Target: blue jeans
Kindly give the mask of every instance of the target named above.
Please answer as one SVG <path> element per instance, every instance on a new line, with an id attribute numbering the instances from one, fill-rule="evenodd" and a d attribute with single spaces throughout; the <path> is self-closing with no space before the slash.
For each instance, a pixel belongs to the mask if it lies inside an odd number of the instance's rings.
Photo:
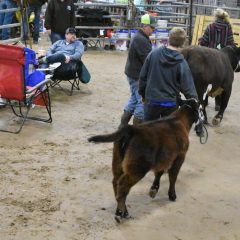
<path id="1" fill-rule="evenodd" d="M 127 104 L 123 110 L 133 114 L 135 118 L 142 120 L 143 120 L 144 116 L 144 111 L 143 106 L 142 99 L 138 92 L 139 88 L 139 82 L 136 80 L 127 76 L 127 79 L 129 83 L 131 96 Z"/>
<path id="2" fill-rule="evenodd" d="M 11 24 L 13 19 L 13 17 L 15 13 L 15 11 L 12 12 L 0 13 L 0 23 L 1 27 L 3 25 Z M 11 0 L 2 0 L 4 1 L 0 2 L 0 8 L 1 10 L 6 9 L 16 8 L 17 7 L 17 3 L 15 1 Z M 5 28 L 1 30 L 0 31 L 0 40 L 5 40 L 10 38 L 10 28 Z"/>
<path id="3" fill-rule="evenodd" d="M 65 39 L 65 35 L 63 34 L 64 35 L 53 32 L 51 32 L 50 37 L 52 44 L 59 40 L 64 40 Z"/>

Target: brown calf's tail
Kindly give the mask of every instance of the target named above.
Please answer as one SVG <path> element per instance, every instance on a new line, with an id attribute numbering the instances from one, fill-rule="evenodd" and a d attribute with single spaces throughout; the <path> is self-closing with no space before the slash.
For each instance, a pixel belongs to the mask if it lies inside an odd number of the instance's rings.
<path id="1" fill-rule="evenodd" d="M 133 135 L 134 133 L 135 128 L 133 126 L 127 125 L 129 126 L 126 126 L 113 133 L 104 135 L 98 135 L 88 138 L 88 141 L 91 142 L 96 142 L 94 143 L 103 142 L 113 142 L 122 139 L 124 137 L 129 137 Z"/>

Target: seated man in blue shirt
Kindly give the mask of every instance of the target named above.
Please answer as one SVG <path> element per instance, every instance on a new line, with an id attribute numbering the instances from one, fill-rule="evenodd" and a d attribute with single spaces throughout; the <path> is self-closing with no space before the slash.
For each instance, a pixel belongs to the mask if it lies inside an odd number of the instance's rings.
<path id="1" fill-rule="evenodd" d="M 52 45 L 45 56 L 39 59 L 39 64 L 52 64 L 57 62 L 61 62 L 62 64 L 66 64 L 70 62 L 71 61 L 80 61 L 82 55 L 84 51 L 84 46 L 81 41 L 77 40 L 76 35 L 76 29 L 74 28 L 68 28 L 66 31 L 65 36 L 65 40 L 59 40 Z"/>

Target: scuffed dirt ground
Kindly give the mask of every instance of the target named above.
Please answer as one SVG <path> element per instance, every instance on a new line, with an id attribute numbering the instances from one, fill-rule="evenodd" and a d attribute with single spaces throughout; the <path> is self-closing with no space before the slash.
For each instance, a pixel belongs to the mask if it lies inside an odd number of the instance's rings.
<path id="1" fill-rule="evenodd" d="M 240 164 L 239 157 L 240 143 L 239 108 L 240 76 L 236 75 L 232 97 L 221 127 L 208 127 L 209 135 L 209 141 L 202 146 L 193 131 L 190 135 L 190 148 L 185 162 L 181 170 L 176 187 L 178 197 L 176 202 L 169 202 L 167 197 L 168 181 L 167 175 L 163 176 L 161 188 L 155 200 L 149 199 L 148 190 L 153 179 L 153 174 L 149 173 L 144 179 L 133 188 L 127 201 L 130 213 L 135 219 L 118 226 L 113 219 L 116 205 L 112 189 L 111 156 L 112 144 L 91 144 L 87 142 L 87 138 L 95 134 L 111 132 L 117 128 L 123 107 L 128 97 L 128 86 L 123 71 L 126 58 L 126 52 L 111 52 L 87 51 L 83 59 L 92 74 L 92 81 L 87 85 L 81 84 L 81 91 L 74 92 L 73 96 L 68 96 L 59 89 L 51 89 L 53 124 L 28 121 L 19 135 L 0 133 L 0 188 L 1 192 L 0 201 L 0 239 L 5 240 L 86 240 L 113 240 L 133 239 L 194 240 L 208 239 L 215 240 L 240 240 L 239 218 L 240 206 L 239 176 Z M 210 120 L 214 113 L 212 100 L 208 109 Z M 8 109 L 2 109 L 0 113 L 2 118 L 7 115 Z"/>

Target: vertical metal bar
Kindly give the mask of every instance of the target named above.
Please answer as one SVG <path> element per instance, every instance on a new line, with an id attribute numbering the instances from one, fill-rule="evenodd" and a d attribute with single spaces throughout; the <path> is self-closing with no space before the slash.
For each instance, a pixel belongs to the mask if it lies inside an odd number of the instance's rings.
<path id="1" fill-rule="evenodd" d="M 189 46 L 191 44 L 192 38 L 192 24 L 193 20 L 192 22 L 193 18 L 192 20 L 193 16 L 193 0 L 190 0 L 190 6 L 189 19 L 190 17 L 189 22 Z"/>

